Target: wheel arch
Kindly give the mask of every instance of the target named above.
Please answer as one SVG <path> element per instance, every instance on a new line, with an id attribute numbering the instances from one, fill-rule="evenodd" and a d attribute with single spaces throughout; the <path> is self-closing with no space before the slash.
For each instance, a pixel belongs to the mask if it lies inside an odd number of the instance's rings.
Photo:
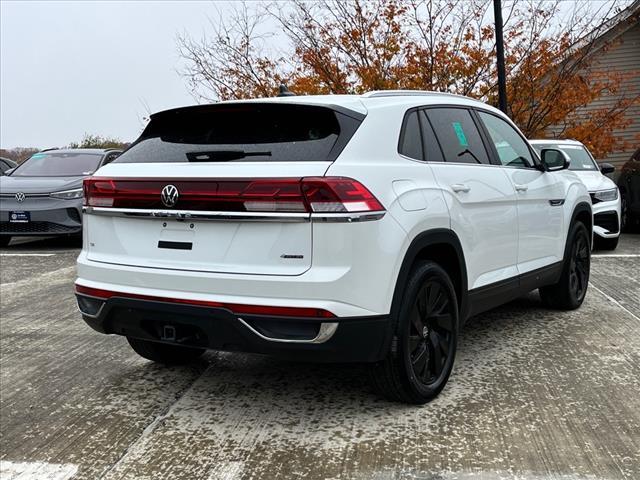
<path id="1" fill-rule="evenodd" d="M 454 231 L 445 228 L 429 230 L 418 234 L 410 244 L 403 259 L 395 285 L 391 308 L 391 318 L 396 319 L 399 313 L 402 297 L 412 269 L 416 262 L 422 260 L 433 260 L 448 272 L 454 286 L 458 302 L 460 320 L 464 321 L 467 310 L 467 293 L 468 289 L 466 263 L 461 243 Z"/>
<path id="2" fill-rule="evenodd" d="M 591 205 L 586 202 L 579 202 L 574 208 L 571 219 L 567 229 L 567 237 L 565 243 L 568 241 L 568 234 L 571 227 L 576 221 L 582 222 L 587 228 L 590 234 L 590 238 L 591 246 L 593 245 L 593 215 Z M 566 249 L 565 251 L 565 257 L 566 255 Z"/>

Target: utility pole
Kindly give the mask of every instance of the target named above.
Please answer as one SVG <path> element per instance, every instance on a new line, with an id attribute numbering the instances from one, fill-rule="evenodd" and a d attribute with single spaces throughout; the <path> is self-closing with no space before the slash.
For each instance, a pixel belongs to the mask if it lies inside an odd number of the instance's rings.
<path id="1" fill-rule="evenodd" d="M 495 28 L 497 63 L 498 87 L 498 95 L 499 109 L 506 114 L 507 112 L 506 76 L 505 71 L 504 49 L 503 38 L 503 28 L 502 13 L 501 0 L 493 0 Z"/>

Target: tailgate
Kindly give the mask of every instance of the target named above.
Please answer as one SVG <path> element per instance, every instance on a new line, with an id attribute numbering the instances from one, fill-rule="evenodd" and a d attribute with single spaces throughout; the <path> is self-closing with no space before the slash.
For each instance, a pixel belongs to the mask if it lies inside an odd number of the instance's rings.
<path id="1" fill-rule="evenodd" d="M 106 166 L 101 175 L 119 172 L 118 177 L 104 177 L 103 183 L 118 188 L 117 198 L 126 198 L 119 206 L 104 207 L 104 196 L 94 195 L 94 205 L 88 207 L 85 222 L 88 258 L 94 261 L 154 268 L 176 269 L 209 272 L 282 275 L 299 275 L 311 267 L 312 231 L 309 212 L 295 206 L 301 177 L 321 176 L 327 168 L 327 163 L 289 163 L 269 165 L 269 178 L 255 177 L 261 165 L 249 164 L 197 165 L 189 171 L 194 177 L 179 177 L 177 172 L 184 173 L 177 165 L 144 165 L 163 176 L 139 178 L 140 164 Z M 169 207 L 162 203 L 162 197 L 168 186 L 176 189 L 178 197 L 176 205 Z M 99 177 L 93 177 L 92 182 L 104 190 Z M 283 202 L 289 211 L 276 211 Z"/>
<path id="2" fill-rule="evenodd" d="M 362 113 L 326 106 L 271 102 L 224 103 L 175 109 L 155 114 L 139 139 L 112 163 L 100 169 L 95 176 L 85 180 L 86 229 L 85 248 L 90 260 L 143 267 L 229 273 L 284 275 L 298 275 L 310 268 L 312 260 L 311 193 L 317 208 L 336 208 L 334 187 L 318 184 L 319 179 L 351 139 L 364 117 Z M 355 187 L 340 184 L 341 191 Z M 303 187 L 302 178 L 312 179 Z"/>

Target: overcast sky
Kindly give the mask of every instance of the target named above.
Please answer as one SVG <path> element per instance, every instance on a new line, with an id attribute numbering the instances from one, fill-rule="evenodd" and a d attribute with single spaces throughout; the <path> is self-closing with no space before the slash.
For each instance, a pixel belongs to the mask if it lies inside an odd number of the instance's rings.
<path id="1" fill-rule="evenodd" d="M 140 132 L 142 124 L 140 119 L 147 114 L 145 103 L 152 112 L 167 108 L 195 103 L 186 87 L 186 82 L 176 72 L 180 65 L 176 45 L 176 34 L 184 30 L 197 37 L 208 25 L 207 16 L 215 16 L 216 8 L 208 1 L 181 2 L 173 1 L 67 1 L 1 1 L 0 7 L 0 148 L 10 148 L 18 146 L 43 148 L 63 145 L 80 140 L 85 132 L 118 137 L 123 140 L 134 140 Z M 216 9 L 224 11 L 230 6 L 221 2 Z"/>
<path id="2" fill-rule="evenodd" d="M 81 140 L 84 133 L 112 136 L 125 141 L 134 141 L 143 127 L 142 119 L 147 113 L 195 103 L 186 86 L 186 82 L 177 72 L 181 65 L 176 46 L 176 34 L 186 32 L 197 38 L 209 30 L 209 22 L 232 8 L 230 2 L 192 1 L 20 1 L 0 0 L 0 147 L 55 147 Z M 609 4 L 611 0 L 597 0 L 594 4 Z M 571 2 L 566 2 L 562 8 L 571 8 Z M 630 0 L 618 0 L 625 4 Z"/>

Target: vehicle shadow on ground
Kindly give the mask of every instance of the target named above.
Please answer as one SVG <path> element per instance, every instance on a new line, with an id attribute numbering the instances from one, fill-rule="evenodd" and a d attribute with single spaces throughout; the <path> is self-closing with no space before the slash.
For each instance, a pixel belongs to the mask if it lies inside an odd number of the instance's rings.
<path id="1" fill-rule="evenodd" d="M 289 361 L 260 355 L 208 352 L 200 362 L 207 369 L 192 388 L 202 397 L 203 405 L 209 402 L 224 403 L 225 399 L 261 405 L 266 409 L 281 408 L 286 410 L 291 399 L 308 405 L 330 403 L 382 405 L 393 405 L 399 408 L 404 406 L 381 399 L 370 387 L 367 366 L 358 364 L 306 363 Z M 526 348 L 526 344 L 537 337 L 542 322 L 552 322 L 557 312 L 544 309 L 537 291 L 491 311 L 468 320 L 461 331 L 455 368 L 450 383 L 440 396 L 445 398 L 456 391 L 456 385 L 468 375 L 472 378 L 482 374 L 481 370 L 489 365 L 490 370 L 501 368 L 500 361 L 505 360 L 504 368 L 508 367 L 509 357 L 508 348 Z M 141 368 L 158 368 L 149 362 Z M 524 342 L 525 346 L 519 345 L 519 341 Z"/>
<path id="2" fill-rule="evenodd" d="M 19 237 L 13 238 L 8 246 L 0 249 L 3 253 L 18 253 L 26 251 L 40 252 L 45 253 L 46 251 L 55 250 L 78 249 L 82 247 L 82 238 L 79 234 L 78 236 L 50 237 Z"/>

